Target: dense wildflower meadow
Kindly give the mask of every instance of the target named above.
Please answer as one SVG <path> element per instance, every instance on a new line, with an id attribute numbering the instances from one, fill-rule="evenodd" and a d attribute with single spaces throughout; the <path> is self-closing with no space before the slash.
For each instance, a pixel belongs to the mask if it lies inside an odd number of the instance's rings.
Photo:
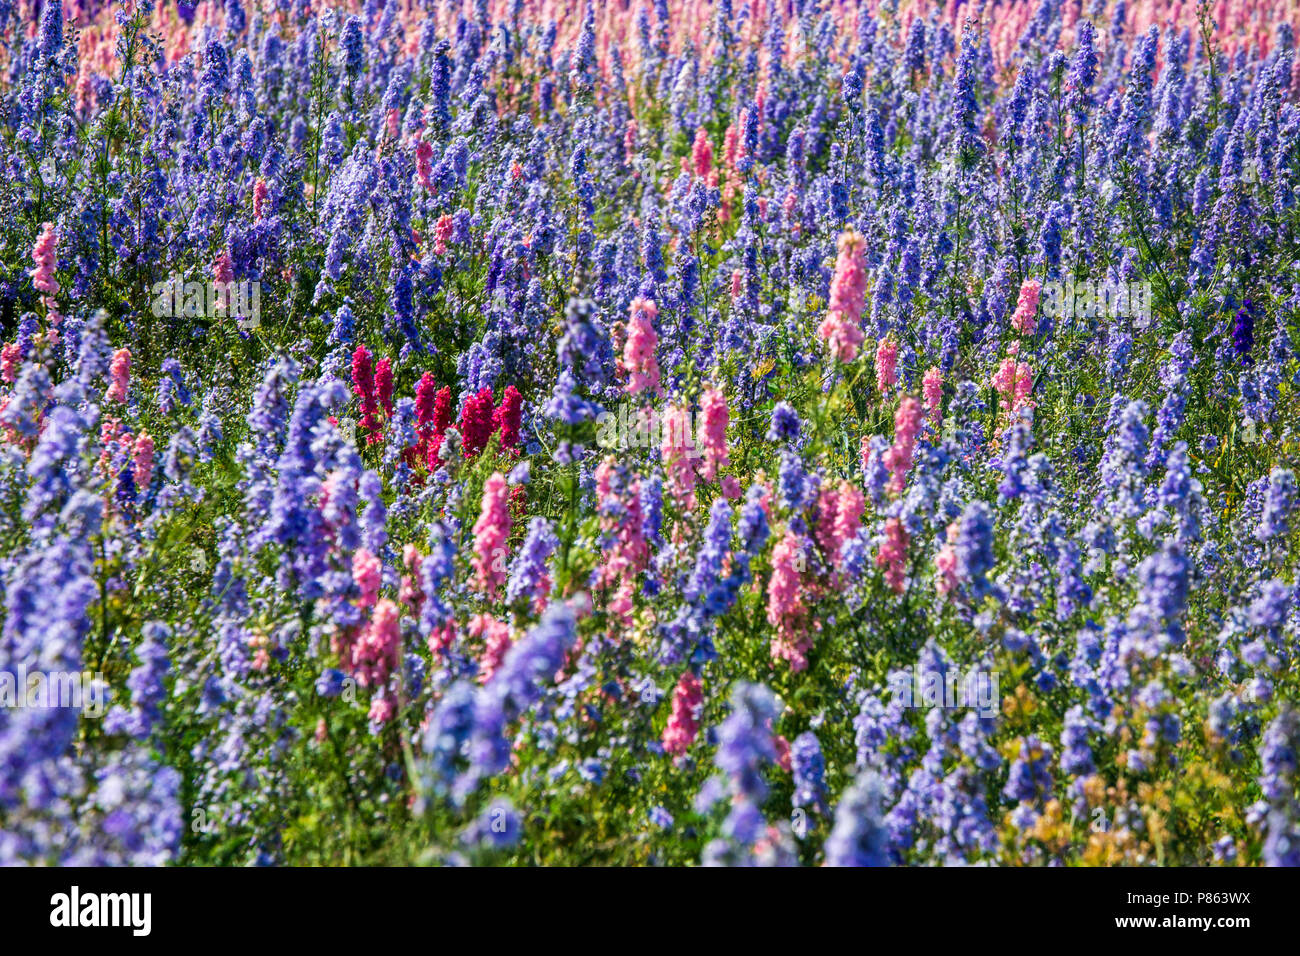
<path id="1" fill-rule="evenodd" d="M 0 864 L 1295 865 L 1300 862 L 1300 590 L 1297 586 L 1300 341 L 1300 3 L 1154 0 L 340 0 L 0 0 Z"/>

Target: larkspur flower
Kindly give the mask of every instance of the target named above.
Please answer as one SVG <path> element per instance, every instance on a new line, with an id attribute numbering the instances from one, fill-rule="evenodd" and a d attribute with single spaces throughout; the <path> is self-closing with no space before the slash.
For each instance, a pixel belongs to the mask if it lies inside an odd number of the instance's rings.
<path id="1" fill-rule="evenodd" d="M 485 592 L 490 599 L 495 599 L 498 590 L 506 581 L 507 544 L 510 528 L 510 519 L 507 501 L 508 491 L 504 476 L 499 472 L 494 472 L 484 485 L 481 512 L 474 526 L 474 552 L 472 563 L 475 573 L 475 585 L 478 590 Z"/>
<path id="2" fill-rule="evenodd" d="M 834 358 L 841 362 L 851 362 L 856 358 L 864 337 L 861 327 L 861 318 L 864 307 L 867 278 L 864 255 L 866 241 L 860 233 L 850 231 L 842 234 L 837 241 L 838 253 L 832 280 L 828 313 L 817 331 L 826 342 Z"/>

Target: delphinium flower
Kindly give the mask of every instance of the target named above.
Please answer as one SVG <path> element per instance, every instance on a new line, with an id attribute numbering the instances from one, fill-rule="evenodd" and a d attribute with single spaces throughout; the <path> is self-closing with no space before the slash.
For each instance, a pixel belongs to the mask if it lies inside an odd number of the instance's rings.
<path id="1" fill-rule="evenodd" d="M 695 460 L 698 454 L 692 432 L 692 420 L 688 409 L 684 405 L 671 404 L 663 411 L 661 426 L 661 454 L 671 494 L 680 509 L 685 512 L 694 510 L 696 500 L 695 491 L 698 475 Z"/>
<path id="2" fill-rule="evenodd" d="M 491 387 L 485 387 L 477 393 L 466 398 L 458 424 L 458 428 L 462 441 L 462 456 L 469 459 L 476 455 L 486 447 L 494 430 L 493 424 L 494 404 Z"/>
<path id="3" fill-rule="evenodd" d="M 706 390 L 701 398 L 701 425 L 699 439 L 702 455 L 702 460 L 699 466 L 700 477 L 708 483 L 716 479 L 720 469 L 726 467 L 729 463 L 726 433 L 729 417 L 726 399 L 718 389 L 711 388 Z"/>
<path id="4" fill-rule="evenodd" d="M 382 580 L 382 561 L 363 547 L 353 552 L 352 563 L 352 576 L 359 590 L 358 605 L 364 608 L 373 606 L 377 599 Z"/>
<path id="5" fill-rule="evenodd" d="M 767 441 L 793 443 L 798 441 L 802 426 L 797 412 L 786 402 L 782 401 L 777 403 L 773 410 L 767 434 Z"/>
<path id="6" fill-rule="evenodd" d="M 340 56 L 345 76 L 354 80 L 361 76 L 365 67 L 365 55 L 362 19 L 357 16 L 349 16 L 344 24 L 340 39 Z"/>
<path id="7" fill-rule="evenodd" d="M 1253 358 L 1255 315 L 1255 310 L 1252 301 L 1247 298 L 1234 316 L 1231 337 L 1233 350 L 1241 365 L 1253 365 Z"/>
<path id="8" fill-rule="evenodd" d="M 1027 422 L 1020 422 L 1010 426 L 1003 434 L 1003 452 L 995 464 L 1004 477 L 998 486 L 999 505 L 1014 500 L 1034 502 L 1039 497 L 1029 464 L 1029 454 L 1033 446 L 1033 433 Z"/>
<path id="9" fill-rule="evenodd" d="M 922 392 L 925 414 L 934 430 L 938 432 L 942 419 L 943 375 L 939 367 L 932 367 L 925 372 L 922 382 Z"/>
<path id="10" fill-rule="evenodd" d="M 1083 579 L 1079 548 L 1075 542 L 1067 539 L 1061 542 L 1056 563 L 1056 616 L 1058 621 L 1067 621 L 1077 609 L 1088 606 L 1092 599 L 1092 589 Z"/>
<path id="11" fill-rule="evenodd" d="M 979 61 L 979 37 L 982 32 L 968 19 L 963 26 L 953 82 L 953 123 L 956 135 L 952 137 L 952 148 L 960 167 L 964 169 L 974 164 L 984 152 L 985 144 L 977 127 L 979 108 L 976 86 L 978 82 L 977 72 Z"/>
<path id="12" fill-rule="evenodd" d="M 771 725 L 778 713 L 779 700 L 765 686 L 741 682 L 737 684 L 731 693 L 731 713 L 716 730 L 718 743 L 714 758 L 715 765 L 721 770 L 731 797 L 731 809 L 723 824 L 722 836 L 706 846 L 703 861 L 705 865 L 752 865 L 760 860 L 760 850 L 775 839 L 778 844 L 773 862 L 784 862 L 787 858 L 779 846 L 780 840 L 765 823 L 760 809 L 769 790 L 763 771 L 778 758 Z"/>
<path id="13" fill-rule="evenodd" d="M 1176 528 L 1176 540 L 1187 547 L 1200 539 L 1205 505 L 1202 483 L 1192 478 L 1191 466 L 1186 443 L 1180 441 L 1170 451 L 1165 462 L 1165 475 L 1154 495 L 1155 507 L 1139 520 L 1138 527 L 1142 534 L 1149 537 L 1154 536 L 1158 527 L 1172 521 Z"/>
<path id="14" fill-rule="evenodd" d="M 895 428 L 894 443 L 884 456 L 883 461 L 891 476 L 888 488 L 889 492 L 896 495 L 902 493 L 908 472 L 911 468 L 915 451 L 916 438 L 920 430 L 922 419 L 921 405 L 912 396 L 905 396 L 896 411 L 894 420 Z"/>
<path id="15" fill-rule="evenodd" d="M 712 616 L 725 610 L 726 590 L 720 587 L 723 567 L 728 558 L 733 534 L 731 523 L 732 508 L 724 498 L 717 498 L 710 508 L 709 519 L 697 549 L 694 567 L 683 590 L 683 595 L 687 600 L 704 606 L 708 614 Z"/>
<path id="16" fill-rule="evenodd" d="M 818 328 L 818 334 L 827 344 L 834 359 L 845 363 L 852 362 L 857 356 L 864 337 L 861 326 L 861 318 L 865 303 L 867 276 L 865 257 L 866 240 L 860 233 L 849 231 L 841 234 L 837 242 L 837 258 L 831 283 L 828 313 Z"/>
<path id="17" fill-rule="evenodd" d="M 875 368 L 877 388 L 881 394 L 886 394 L 898 381 L 897 369 L 898 347 L 897 341 L 891 336 L 887 336 L 879 341 L 875 354 Z"/>
<path id="18" fill-rule="evenodd" d="M 971 595 L 978 601 L 992 590 L 987 576 L 994 566 L 992 513 L 983 501 L 976 501 L 967 505 L 959 521 L 957 534 L 953 543 L 957 561 L 957 576 L 969 587 Z"/>
<path id="19" fill-rule="evenodd" d="M 1090 742 L 1090 737 L 1100 732 L 1100 726 L 1086 714 L 1081 705 L 1074 705 L 1066 714 L 1060 740 L 1062 750 L 1059 761 L 1059 765 L 1062 771 L 1072 776 L 1087 776 L 1095 770 L 1094 757 Z"/>
<path id="20" fill-rule="evenodd" d="M 573 298 L 568 302 L 565 312 L 565 331 L 556 346 L 558 373 L 551 397 L 543 413 L 568 429 L 595 418 L 604 410 L 599 405 L 579 395 L 579 382 L 586 383 L 589 388 L 595 388 L 604 382 L 602 355 L 611 351 L 608 337 L 602 335 L 592 317 L 595 306 L 588 300 Z M 565 438 L 558 442 L 554 456 L 562 463 L 572 460 L 572 455 L 581 455 L 582 447 Z"/>
<path id="21" fill-rule="evenodd" d="M 891 479 L 890 473 L 884 462 L 892 444 L 884 437 L 879 435 L 867 435 L 862 438 L 860 446 L 860 458 L 864 479 L 864 485 L 871 499 L 878 506 L 883 505 L 886 499 L 886 489 Z"/>
<path id="22" fill-rule="evenodd" d="M 141 432 L 136 436 L 132 453 L 132 471 L 134 483 L 142 494 L 146 494 L 150 486 L 153 474 L 155 446 L 152 437 L 146 432 Z"/>
<path id="23" fill-rule="evenodd" d="M 703 704 L 703 688 L 698 676 L 690 671 L 685 671 L 675 687 L 671 714 L 662 734 L 662 745 L 665 752 L 675 757 L 680 757 L 685 753 L 697 736 Z"/>
<path id="24" fill-rule="evenodd" d="M 460 834 L 460 840 L 463 844 L 482 850 L 505 849 L 517 845 L 523 837 L 523 821 L 508 798 L 498 797 L 491 802 L 469 826 Z"/>
<path id="25" fill-rule="evenodd" d="M 771 642 L 771 655 L 774 660 L 787 660 L 793 673 L 798 673 L 807 667 L 807 652 L 811 649 L 813 641 L 806 617 L 807 609 L 802 596 L 801 572 L 805 566 L 804 543 L 794 532 L 787 530 L 786 534 L 776 545 L 771 556 L 772 571 L 767 590 L 767 621 L 776 630 Z"/>
<path id="26" fill-rule="evenodd" d="M 435 427 L 435 406 L 438 389 L 433 374 L 426 371 L 421 376 L 416 385 L 414 402 L 417 438 L 424 453 L 420 459 L 427 459 L 428 445 L 432 438 Z"/>
<path id="27" fill-rule="evenodd" d="M 1272 422 L 1281 396 L 1280 386 L 1283 381 L 1294 376 L 1288 376 L 1287 371 L 1294 352 L 1283 311 L 1279 310 L 1275 318 L 1273 334 L 1269 342 L 1264 360 L 1256 365 L 1253 371 L 1247 370 L 1242 372 L 1242 377 L 1254 380 L 1241 388 L 1245 404 L 1246 415 L 1256 422 L 1263 423 Z"/>
<path id="28" fill-rule="evenodd" d="M 0 668 L 8 677 L 21 672 L 54 675 L 82 671 L 83 644 L 91 625 L 89 611 L 98 591 L 92 576 L 88 541 L 63 540 L 16 555 L 5 575 L 5 618 L 0 646 Z M 77 707 L 0 707 L 0 762 L 7 770 L 0 778 L 0 804 L 9 819 L 22 819 L 23 809 L 33 801 L 42 802 L 42 780 L 53 781 L 59 774 L 59 764 L 69 758 L 81 713 Z M 33 859 L 58 854 L 62 839 L 37 835 L 38 846 L 31 847 Z M 74 820 L 63 821 L 69 829 L 75 827 Z"/>
<path id="29" fill-rule="evenodd" d="M 1256 538 L 1263 542 L 1286 536 L 1289 530 L 1289 519 L 1297 504 L 1296 479 L 1292 470 L 1275 466 L 1270 473 L 1268 481 L 1268 489 L 1259 522 L 1254 531 Z"/>
<path id="30" fill-rule="evenodd" d="M 1012 762 L 1003 792 L 1007 798 L 1028 805 L 1034 804 L 1052 791 L 1053 781 L 1050 768 L 1054 757 L 1052 748 L 1035 737 L 1030 736 L 1021 740 L 1017 758 Z"/>
<path id="31" fill-rule="evenodd" d="M 1147 470 L 1146 466 L 1149 432 L 1144 422 L 1149 408 L 1140 400 L 1134 400 L 1125 405 L 1117 427 L 1107 438 L 1106 448 L 1099 469 L 1102 482 L 1115 509 L 1121 517 L 1136 518 L 1144 511 L 1143 485 Z"/>
<path id="32" fill-rule="evenodd" d="M 328 340 L 331 345 L 349 345 L 353 339 L 355 328 L 355 318 L 349 305 L 345 302 L 336 310 Z"/>
<path id="33" fill-rule="evenodd" d="M 452 430 L 453 418 L 452 397 L 450 387 L 445 386 L 436 393 L 434 400 L 432 423 L 429 430 L 426 451 L 426 467 L 431 471 L 435 471 L 440 467 L 443 460 L 441 454 L 443 442 L 449 430 Z"/>
<path id="34" fill-rule="evenodd" d="M 959 580 L 958 559 L 955 546 L 960 527 L 959 522 L 953 521 L 947 526 L 945 542 L 941 546 L 934 558 L 936 592 L 943 597 L 958 588 Z"/>
<path id="35" fill-rule="evenodd" d="M 558 546 L 559 541 L 548 519 L 536 515 L 529 522 L 525 539 L 511 567 L 506 590 L 506 599 L 511 605 L 521 600 L 538 601 L 546 597 L 550 589 L 550 581 L 547 569 L 547 561 Z"/>
<path id="36" fill-rule="evenodd" d="M 479 614 L 471 617 L 467 629 L 469 636 L 483 642 L 483 651 L 480 661 L 479 679 L 481 683 L 487 683 L 500 667 L 512 643 L 509 625 L 486 614 Z"/>
<path id="37" fill-rule="evenodd" d="M 140 740 L 149 739 L 160 719 L 160 707 L 167 696 L 163 681 L 170 668 L 168 657 L 168 643 L 171 637 L 171 629 L 160 621 L 150 621 L 142 629 L 142 639 L 135 649 L 135 655 L 139 663 L 127 679 L 127 685 L 131 693 L 131 709 L 116 708 L 106 717 L 105 728 L 108 733 L 124 732 Z"/>
<path id="38" fill-rule="evenodd" d="M 601 528 L 606 537 L 605 551 L 597 579 L 597 587 L 617 587 L 608 604 L 608 611 L 629 622 L 633 608 L 634 582 L 649 560 L 649 550 L 646 538 L 646 523 L 639 479 L 631 478 L 616 466 L 613 456 L 608 456 L 595 471 L 597 507 Z"/>
<path id="39" fill-rule="evenodd" d="M 790 746 L 791 769 L 794 788 L 792 802 L 793 808 L 809 810 L 823 816 L 827 812 L 825 776 L 825 762 L 817 736 L 811 731 L 807 731 L 794 739 Z"/>
<path id="40" fill-rule="evenodd" d="M 379 404 L 371 352 L 363 345 L 358 345 L 353 355 L 351 373 L 354 393 L 360 402 L 362 416 L 356 425 L 372 442 L 378 440 L 378 430 L 380 426 Z"/>
<path id="41" fill-rule="evenodd" d="M 163 374 L 160 378 L 157 391 L 157 403 L 160 411 L 165 415 L 171 414 L 177 404 L 187 408 L 191 406 L 193 400 L 179 362 L 173 358 L 163 359 L 160 370 Z"/>
<path id="42" fill-rule="evenodd" d="M 1013 419 L 1021 410 L 1033 407 L 1028 397 L 1033 388 L 1033 373 L 1025 362 L 1019 361 L 1012 355 L 1008 355 L 1001 362 L 996 372 L 991 379 L 991 383 L 1000 396 L 1000 406 L 1009 421 Z"/>
<path id="43" fill-rule="evenodd" d="M 1160 380 L 1165 389 L 1165 396 L 1156 415 L 1156 422 L 1145 461 L 1147 468 L 1153 468 L 1164 463 L 1165 449 L 1170 439 L 1176 434 L 1183 423 L 1187 398 L 1190 390 L 1189 373 L 1195 361 L 1189 333 L 1180 331 L 1170 344 L 1170 359 L 1160 367 Z"/>
<path id="44" fill-rule="evenodd" d="M 423 777 L 423 788 L 441 795 L 446 794 L 457 774 L 464 749 L 475 727 L 475 691 L 472 684 L 462 681 L 452 685 L 446 690 L 431 714 L 424 729 L 421 744 L 426 760 L 426 773 Z M 424 809 L 422 800 L 417 808 Z"/>
<path id="45" fill-rule="evenodd" d="M 653 300 L 638 297 L 632 302 L 625 344 L 619 366 L 629 377 L 624 389 L 630 395 L 636 395 L 644 391 L 657 395 L 661 392 L 659 366 L 655 355 L 658 339 L 653 323 L 658 315 L 658 309 Z"/>
<path id="46" fill-rule="evenodd" d="M 110 371 L 111 377 L 111 383 L 105 397 L 110 402 L 125 403 L 129 382 L 132 356 L 130 350 L 126 348 L 120 348 L 113 353 Z"/>
<path id="47" fill-rule="evenodd" d="M 385 356 L 376 364 L 374 372 L 374 394 L 386 417 L 391 417 L 393 413 L 394 382 L 392 364 L 392 358 Z"/>
<path id="48" fill-rule="evenodd" d="M 432 160 L 434 150 L 432 145 L 421 133 L 417 135 L 415 146 L 415 167 L 417 177 L 422 187 L 427 191 L 433 191 L 434 187 L 432 180 L 433 165 Z M 450 215 L 442 214 L 435 225 L 435 237 L 434 250 L 436 254 L 443 255 L 446 251 L 446 241 L 450 235 L 452 221 Z"/>
<path id="49" fill-rule="evenodd" d="M 823 553 L 834 567 L 841 569 L 843 562 L 842 552 L 846 543 L 856 536 L 865 508 L 865 500 L 861 491 L 846 479 L 837 487 L 827 486 L 823 488 L 819 500 L 819 512 L 817 530 L 817 539 Z"/>
<path id="50" fill-rule="evenodd" d="M 781 463 L 778 476 L 778 487 L 781 504 L 792 512 L 796 513 L 791 525 L 802 531 L 805 527 L 802 517 L 798 514 L 814 502 L 817 496 L 819 480 L 816 475 L 809 474 L 803 460 L 797 452 L 787 447 L 781 449 L 780 455 Z"/>
<path id="51" fill-rule="evenodd" d="M 764 504 L 769 496 L 769 490 L 764 486 L 755 482 L 746 493 L 736 531 L 740 549 L 732 555 L 732 567 L 728 583 L 733 590 L 750 580 L 750 563 L 761 551 L 770 535 L 771 530 Z M 854 506 L 850 504 L 848 511 L 852 512 Z M 843 521 L 846 526 L 850 522 L 847 518 Z M 842 506 L 841 513 L 846 510 Z M 851 520 L 856 523 L 856 518 Z"/>
<path id="52" fill-rule="evenodd" d="M 86 439 L 87 423 L 73 409 L 60 405 L 52 408 L 46 417 L 35 446 L 26 464 L 27 492 L 20 515 L 35 539 L 40 540 L 46 531 L 54 531 L 59 515 L 81 486 L 87 482 L 81 458 Z"/>
<path id="53" fill-rule="evenodd" d="M 499 472 L 494 472 L 484 485 L 481 513 L 473 528 L 475 537 L 472 564 L 475 574 L 474 587 L 494 600 L 498 590 L 506 581 L 507 542 L 510 530 L 510 518 L 507 499 L 508 491 L 504 476 Z"/>
<path id="54" fill-rule="evenodd" d="M 429 530 L 429 551 L 420 560 L 420 590 L 423 598 L 418 627 L 421 635 L 430 646 L 431 652 L 445 650 L 449 630 L 454 631 L 452 620 L 453 609 L 448 602 L 443 587 L 453 576 L 456 551 L 453 526 L 444 521 L 434 521 Z"/>
<path id="55" fill-rule="evenodd" d="M 57 327 L 61 320 L 54 298 L 60 291 L 61 287 L 54 273 L 58 265 L 57 252 L 59 234 L 53 223 L 47 222 L 42 225 L 42 230 L 32 251 L 31 256 L 35 266 L 29 273 L 34 287 L 39 291 L 45 293 L 44 303 L 48 311 L 48 317 L 52 326 Z"/>
<path id="56" fill-rule="evenodd" d="M 1253 666 L 1261 662 L 1276 670 L 1275 661 L 1289 659 L 1292 654 L 1283 637 L 1283 628 L 1291 616 L 1292 609 L 1296 606 L 1293 589 L 1277 577 L 1262 581 L 1258 586 L 1258 594 L 1246 609 L 1245 622 L 1254 633 L 1261 635 L 1260 639 L 1241 647 L 1242 657 Z"/>
<path id="57" fill-rule="evenodd" d="M 577 638 L 575 613 L 569 602 L 557 601 L 550 605 L 539 623 L 509 649 L 501 665 L 476 696 L 474 706 L 474 728 L 466 747 L 470 766 L 455 782 L 452 795 L 460 800 L 478 786 L 479 782 L 504 770 L 509 760 L 509 744 L 505 735 L 507 724 L 517 719 L 540 698 L 559 670 Z"/>
<path id="58" fill-rule="evenodd" d="M 344 404 L 347 392 L 341 381 L 333 378 L 306 384 L 299 388 L 281 449 L 274 461 L 275 474 L 268 507 L 269 517 L 261 522 L 253 537 L 256 547 L 279 546 L 279 580 L 283 587 L 301 586 L 307 598 L 319 597 L 316 590 L 326 564 L 331 535 L 320 509 L 312 505 L 321 475 L 333 471 L 339 459 L 350 462 L 355 451 L 341 443 L 317 444 L 316 439 L 323 431 L 331 437 L 337 433 L 328 424 L 328 412 Z M 367 515 L 376 507 L 375 492 L 358 486 L 358 494 L 372 498 L 367 505 Z M 354 480 L 364 481 L 363 475 Z"/>
<path id="59" fill-rule="evenodd" d="M 22 347 L 16 342 L 5 343 L 0 353 L 0 381 L 10 384 L 14 382 L 18 368 L 20 367 L 24 358 Z"/>
<path id="60" fill-rule="evenodd" d="M 900 594 L 906 590 L 906 575 L 907 553 L 910 537 L 899 518 L 889 517 L 885 522 L 882 542 L 876 557 L 876 563 L 884 572 L 886 583 L 895 593 Z"/>
<path id="61" fill-rule="evenodd" d="M 163 458 L 162 470 L 165 482 L 157 497 L 157 507 L 162 512 L 168 511 L 177 501 L 195 497 L 198 492 L 192 480 L 193 469 L 197 459 L 197 446 L 193 430 L 183 425 L 173 434 Z"/>
<path id="62" fill-rule="evenodd" d="M 504 390 L 501 403 L 494 411 L 492 417 L 493 427 L 501 434 L 500 447 L 504 450 L 514 449 L 520 443 L 520 428 L 522 412 L 522 395 L 514 385 L 508 385 Z"/>
<path id="63" fill-rule="evenodd" d="M 1038 280 L 1030 279 L 1022 283 L 1018 296 L 1016 308 L 1011 318 L 1011 326 L 1018 333 L 1022 335 L 1032 335 L 1036 327 L 1036 318 L 1039 296 L 1043 285 Z"/>
<path id="64" fill-rule="evenodd" d="M 846 867 L 872 867 L 889 866 L 892 862 L 888 832 L 883 823 L 883 809 L 884 793 L 879 776 L 873 770 L 864 770 L 842 794 L 835 810 L 835 822 L 824 846 L 824 858 L 827 866 Z"/>
<path id="65" fill-rule="evenodd" d="M 1265 797 L 1264 806 L 1253 815 L 1261 818 L 1264 840 L 1263 855 L 1265 864 L 1272 866 L 1300 866 L 1300 802 L 1296 797 L 1298 754 L 1300 750 L 1300 724 L 1293 709 L 1287 704 L 1264 732 L 1259 749 L 1261 775 L 1258 781 Z"/>

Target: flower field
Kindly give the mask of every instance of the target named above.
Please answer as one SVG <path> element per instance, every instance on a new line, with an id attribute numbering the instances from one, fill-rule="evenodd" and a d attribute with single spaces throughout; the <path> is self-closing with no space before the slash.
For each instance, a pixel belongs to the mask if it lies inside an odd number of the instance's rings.
<path id="1" fill-rule="evenodd" d="M 1088 0 L 209 0 L 0 0 L 0 864 L 943 865 L 1300 865 L 1300 491 L 1300 116 L 1299 3 Z"/>

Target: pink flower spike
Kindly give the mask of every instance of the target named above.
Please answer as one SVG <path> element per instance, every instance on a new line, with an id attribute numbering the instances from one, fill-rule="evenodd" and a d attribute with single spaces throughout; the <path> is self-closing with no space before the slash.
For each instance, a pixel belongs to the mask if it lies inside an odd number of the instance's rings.
<path id="1" fill-rule="evenodd" d="M 678 506 L 684 511 L 692 511 L 696 505 L 695 490 L 697 474 L 693 459 L 699 454 L 694 445 L 691 433 L 691 417 L 686 407 L 671 405 L 664 411 L 662 419 L 661 455 L 668 478 L 670 490 Z"/>
<path id="2" fill-rule="evenodd" d="M 704 393 L 701 400 L 702 434 L 700 439 L 703 447 L 703 461 L 699 469 L 701 477 L 707 482 L 714 480 L 719 470 L 729 465 L 726 432 L 729 421 L 729 413 L 726 400 L 721 391 L 715 388 L 709 388 Z"/>
<path id="3" fill-rule="evenodd" d="M 703 705 L 702 685 L 698 677 L 687 670 L 679 680 L 675 689 L 671 715 L 662 735 L 662 742 L 665 752 L 678 758 L 685 753 L 698 734 L 700 717 Z"/>
<path id="4" fill-rule="evenodd" d="M 886 394 L 897 382 L 897 365 L 898 345 L 892 338 L 887 336 L 879 341 L 875 356 L 875 365 L 878 389 L 881 394 Z"/>
<path id="5" fill-rule="evenodd" d="M 383 599 L 375 606 L 370 623 L 362 637 L 352 648 L 352 664 L 359 684 L 363 687 L 380 687 L 387 681 L 389 674 L 397 667 L 401 645 L 400 614 L 398 606 L 390 599 Z"/>
<path id="6" fill-rule="evenodd" d="M 469 636 L 481 639 L 485 645 L 480 664 L 479 683 L 486 683 L 493 676 L 504 660 L 507 652 L 512 645 L 509 626 L 487 614 L 475 614 L 469 621 L 468 630 Z"/>
<path id="7" fill-rule="evenodd" d="M 807 667 L 807 652 L 812 648 L 812 638 L 808 632 L 804 618 L 806 609 L 801 592 L 800 570 L 803 564 L 803 544 L 798 535 L 788 529 L 785 536 L 774 548 L 772 555 L 772 571 L 768 586 L 767 621 L 776 631 L 771 643 L 772 660 L 786 660 L 789 664 L 792 672 L 798 673 Z"/>
<path id="8" fill-rule="evenodd" d="M 233 259 L 228 249 L 223 249 L 214 260 L 212 265 L 214 282 L 225 284 L 234 281 Z"/>
<path id="9" fill-rule="evenodd" d="M 1036 328 L 1036 316 L 1042 283 L 1034 278 L 1023 282 L 1019 291 L 1016 309 L 1011 318 L 1011 324 L 1014 330 L 1022 335 L 1032 335 Z"/>
<path id="10" fill-rule="evenodd" d="M 831 285 L 828 314 L 819 327 L 818 335 L 827 342 L 833 358 L 842 363 L 852 362 L 857 356 L 864 337 L 861 327 L 861 317 L 865 304 L 867 277 L 865 259 L 865 239 L 860 233 L 850 230 L 839 236 L 837 259 Z"/>
<path id="11" fill-rule="evenodd" d="M 147 491 L 151 482 L 154 464 L 155 444 L 151 436 L 146 432 L 141 432 L 136 438 L 133 449 L 133 477 L 136 487 L 142 496 Z"/>
<path id="12" fill-rule="evenodd" d="M 28 273 L 32 277 L 34 288 L 51 296 L 60 292 L 60 286 L 54 274 L 57 266 L 57 256 L 58 234 L 52 222 L 45 222 L 31 255 L 36 267 Z"/>
<path id="13" fill-rule="evenodd" d="M 382 565 L 380 559 L 364 548 L 354 552 L 352 567 L 353 578 L 361 592 L 358 601 L 360 607 L 372 607 L 376 602 L 382 579 Z"/>
<path id="14" fill-rule="evenodd" d="M 905 589 L 905 573 L 909 535 L 898 518 L 888 518 L 885 524 L 885 538 L 875 559 L 876 565 L 884 570 L 885 581 L 895 593 L 901 594 Z"/>
<path id="15" fill-rule="evenodd" d="M 23 360 L 22 349 L 15 341 L 4 345 L 0 353 L 0 379 L 11 385 L 15 380 L 17 371 Z"/>
<path id="16" fill-rule="evenodd" d="M 109 402 L 126 402 L 132 356 L 130 350 L 126 348 L 115 350 L 110 366 L 111 384 L 105 396 Z"/>
<path id="17" fill-rule="evenodd" d="M 906 476 L 912 465 L 917 435 L 921 425 L 921 406 L 912 396 L 905 396 L 900 404 L 895 416 L 895 442 L 883 457 L 884 464 L 891 474 L 891 480 L 887 489 L 893 494 L 900 494 L 905 484 Z"/>
<path id="18" fill-rule="evenodd" d="M 941 423 L 942 411 L 942 393 L 943 379 L 941 370 L 937 367 L 932 367 L 924 374 L 922 382 L 922 392 L 925 410 L 933 428 L 938 429 Z"/>
<path id="19" fill-rule="evenodd" d="M 695 175 L 702 179 L 707 179 L 712 168 L 713 150 L 706 130 L 702 127 L 697 130 L 692 147 L 692 164 L 694 168 Z"/>
<path id="20" fill-rule="evenodd" d="M 433 146 L 422 138 L 417 141 L 415 151 L 417 177 L 422 187 L 427 191 L 432 191 L 433 187 L 432 180 L 432 164 Z"/>
<path id="21" fill-rule="evenodd" d="M 453 216 L 443 213 L 435 223 L 434 234 L 434 252 L 439 255 L 445 254 L 453 233 L 454 225 Z"/>
<path id="22" fill-rule="evenodd" d="M 472 563 L 475 572 L 474 587 L 494 601 L 498 589 L 505 583 L 507 543 L 510 530 L 510 519 L 508 507 L 508 489 L 505 477 L 499 472 L 494 472 L 485 483 L 482 500 L 481 513 L 474 526 L 475 541 Z"/>
<path id="23" fill-rule="evenodd" d="M 631 304 L 627 335 L 620 367 L 631 376 L 624 389 L 630 396 L 645 391 L 660 394 L 660 372 L 655 354 L 658 340 L 652 323 L 659 313 L 653 300 L 637 297 Z"/>
<path id="24" fill-rule="evenodd" d="M 266 205 L 269 194 L 269 188 L 264 178 L 258 177 L 254 185 L 253 198 L 253 203 L 254 217 L 255 221 L 260 221 L 265 217 L 266 211 Z"/>

